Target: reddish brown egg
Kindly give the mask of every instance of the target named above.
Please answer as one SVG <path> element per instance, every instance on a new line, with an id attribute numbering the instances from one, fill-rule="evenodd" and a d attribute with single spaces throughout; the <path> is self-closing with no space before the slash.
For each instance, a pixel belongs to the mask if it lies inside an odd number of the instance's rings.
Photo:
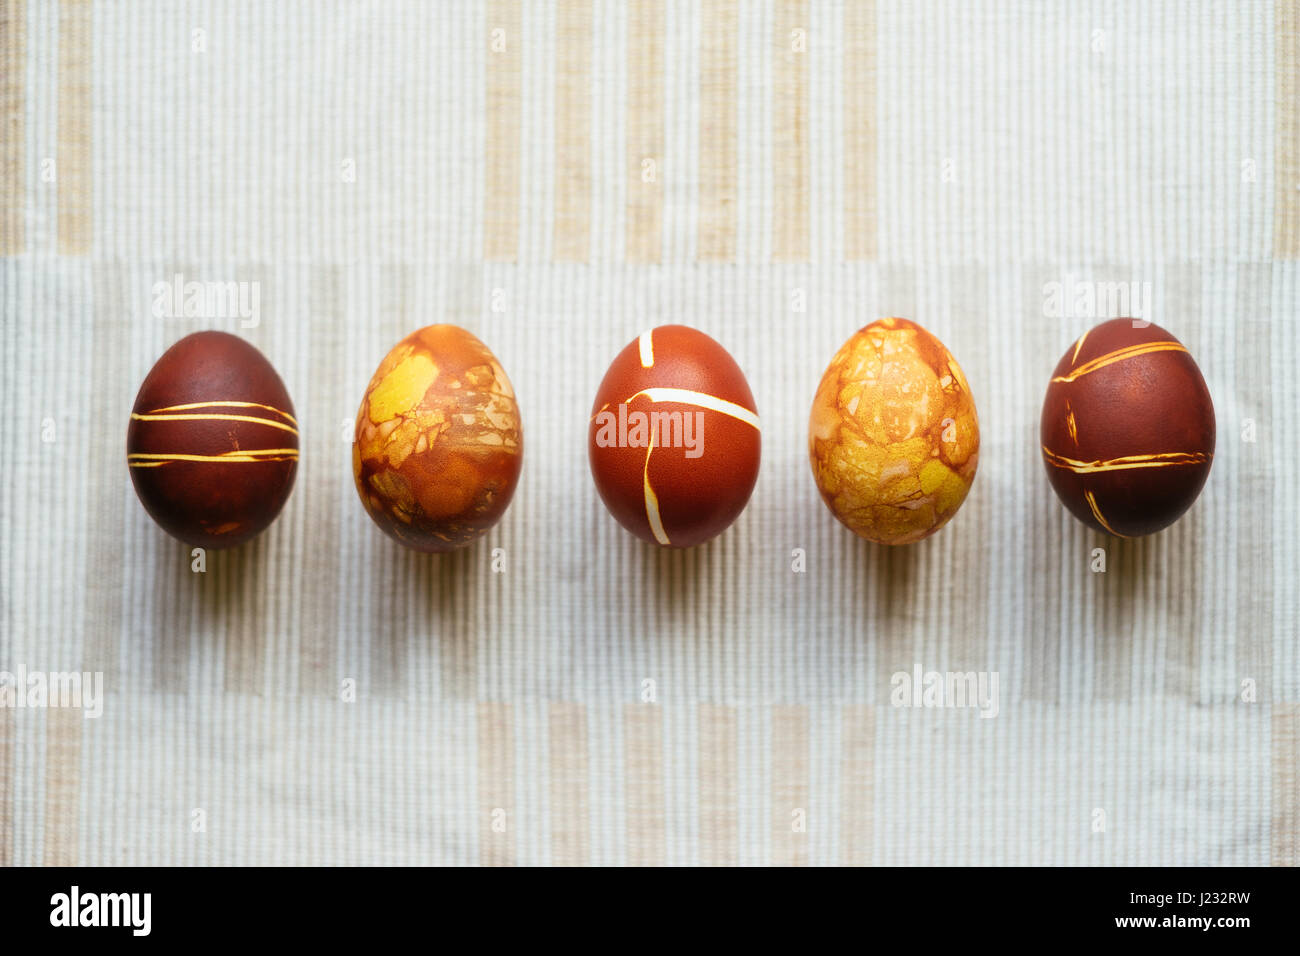
<path id="1" fill-rule="evenodd" d="M 384 358 L 366 390 L 356 420 L 353 466 L 357 490 L 370 516 L 381 529 L 407 547 L 424 552 L 445 552 L 465 545 L 487 532 L 501 518 L 513 495 L 521 469 L 523 441 L 521 420 L 511 383 L 493 353 L 479 339 L 461 327 L 443 324 L 424 327 L 401 341 Z"/>
<path id="2" fill-rule="evenodd" d="M 1215 415 L 1209 391 L 1197 365 L 1185 347 L 1167 331 L 1153 324 L 1122 318 L 1102 323 L 1080 337 L 1059 361 L 1045 395 L 1040 426 L 1042 451 L 1049 480 L 1057 495 L 1076 518 L 1098 531 L 1130 538 L 1155 533 L 1176 521 L 1198 497 L 1212 465 L 1216 436 Z"/>
<path id="3" fill-rule="evenodd" d="M 686 548 L 707 541 L 727 528 L 745 507 L 757 479 L 760 457 L 760 431 L 755 402 L 743 373 L 728 352 L 708 335 L 683 325 L 665 325 L 644 333 L 618 353 L 597 390 L 589 427 L 589 463 L 597 489 L 608 510 L 626 529 L 652 544 Z"/>
<path id="4" fill-rule="evenodd" d="M 277 517 L 293 486 L 300 442 L 292 402 L 278 374 L 257 349 L 236 335 L 207 330 L 182 338 L 162 355 L 144 380 L 135 402 L 127 435 L 127 458 L 135 492 L 148 513 L 165 531 L 188 544 L 217 549 L 235 546 L 263 531 Z"/>

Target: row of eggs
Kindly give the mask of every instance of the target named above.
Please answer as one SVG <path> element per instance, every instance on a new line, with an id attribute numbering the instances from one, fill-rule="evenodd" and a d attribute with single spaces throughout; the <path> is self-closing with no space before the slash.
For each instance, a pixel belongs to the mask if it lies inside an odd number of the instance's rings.
<path id="1" fill-rule="evenodd" d="M 441 323 L 414 331 L 387 353 L 365 390 L 356 420 L 352 459 L 356 490 L 373 521 L 402 545 L 424 552 L 450 551 L 474 541 L 498 521 L 509 504 L 520 474 L 524 442 L 519 408 L 507 374 L 487 345 L 461 327 Z M 809 426 L 809 458 L 822 499 L 838 520 L 863 538 L 890 545 L 919 541 L 949 522 L 968 494 L 979 459 L 979 425 L 970 386 L 953 354 L 922 326 L 902 318 L 883 318 L 857 331 L 832 358 L 814 395 Z M 645 332 L 616 355 L 597 392 L 589 424 L 589 461 L 595 485 L 608 510 L 625 528 L 648 542 L 671 547 L 695 546 L 724 531 L 746 506 L 758 476 L 761 432 L 754 399 L 741 369 L 723 346 L 697 329 L 668 324 Z M 1215 444 L 1215 416 L 1205 381 L 1184 345 L 1154 324 L 1116 318 L 1087 332 L 1063 355 L 1049 383 L 1041 417 L 1042 455 L 1052 487 L 1073 515 L 1096 530 L 1122 536 L 1148 535 L 1174 522 L 1195 500 L 1208 475 Z M 276 517 L 292 489 L 299 449 L 298 425 L 289 395 L 274 368 L 253 346 L 235 335 L 207 330 L 182 338 L 160 357 L 138 392 L 128 431 L 128 465 L 139 500 L 162 529 L 188 544 L 212 548 L 236 546 L 264 530 Z"/>

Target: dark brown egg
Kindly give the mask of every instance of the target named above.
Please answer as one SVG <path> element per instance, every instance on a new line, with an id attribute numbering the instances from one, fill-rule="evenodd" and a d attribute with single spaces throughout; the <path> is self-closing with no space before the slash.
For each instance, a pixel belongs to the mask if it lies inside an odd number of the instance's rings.
<path id="1" fill-rule="evenodd" d="M 521 420 L 510 380 L 492 352 L 473 334 L 455 325 L 443 324 L 425 327 L 404 338 L 384 358 L 365 391 L 356 420 L 353 466 L 357 492 L 371 517 L 381 529 L 407 547 L 424 552 L 445 552 L 466 545 L 488 531 L 502 516 L 513 495 L 521 471 L 523 440 Z"/>
<path id="2" fill-rule="evenodd" d="M 1209 391 L 1199 369 L 1185 347 L 1173 335 L 1156 325 L 1124 318 L 1104 322 L 1083 335 L 1062 357 L 1048 386 L 1041 415 L 1041 447 L 1048 478 L 1057 495 L 1076 518 L 1098 531 L 1131 538 L 1154 533 L 1175 522 L 1196 500 L 1209 474 L 1216 441 L 1215 415 Z"/>
<path id="3" fill-rule="evenodd" d="M 608 510 L 626 529 L 652 544 L 686 548 L 706 541 L 726 529 L 746 506 L 758 476 L 761 442 L 755 402 L 742 371 L 727 351 L 707 334 L 682 325 L 666 325 L 644 333 L 616 355 L 596 394 L 589 427 L 589 463 L 597 489 Z"/>
<path id="4" fill-rule="evenodd" d="M 214 549 L 237 546 L 264 530 L 277 517 L 293 486 L 299 449 L 298 428 L 291 400 L 277 372 L 256 348 L 237 336 L 216 330 L 187 335 L 164 353 L 143 381 L 132 412 L 127 437 L 128 464 L 136 493 L 148 513 L 166 532 L 188 544 Z"/>

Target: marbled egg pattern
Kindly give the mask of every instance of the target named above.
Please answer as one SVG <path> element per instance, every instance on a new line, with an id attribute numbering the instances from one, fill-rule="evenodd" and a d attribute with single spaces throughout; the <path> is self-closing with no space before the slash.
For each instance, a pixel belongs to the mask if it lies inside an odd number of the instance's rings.
<path id="1" fill-rule="evenodd" d="M 494 355 L 477 337 L 457 326 L 444 324 L 425 327 L 406 337 L 385 356 L 365 392 L 356 421 L 353 467 L 357 490 L 369 514 L 383 530 L 408 547 L 423 551 L 448 551 L 472 542 L 497 522 L 510 502 L 520 474 L 523 444 L 521 419 L 510 380 Z"/>
<path id="2" fill-rule="evenodd" d="M 978 463 L 979 427 L 973 398 L 961 368 L 946 347 L 922 327 L 904 318 L 883 318 L 861 329 L 839 349 L 825 372 L 814 399 L 810 421 L 810 456 L 814 477 L 825 502 L 838 519 L 857 534 L 884 545 L 915 542 L 937 531 L 955 514 L 968 493 Z"/>

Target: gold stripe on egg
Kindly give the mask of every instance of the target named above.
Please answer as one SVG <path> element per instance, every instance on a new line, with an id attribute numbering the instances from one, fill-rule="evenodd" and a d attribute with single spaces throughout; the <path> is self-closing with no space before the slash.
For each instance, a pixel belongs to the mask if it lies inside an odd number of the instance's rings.
<path id="1" fill-rule="evenodd" d="M 665 387 L 652 387 L 637 392 L 625 399 L 621 404 L 629 404 L 638 397 L 644 396 L 652 402 L 668 402 L 691 405 L 721 413 L 737 419 L 761 431 L 757 414 L 737 404 L 719 398 L 713 395 L 693 390 Z M 602 407 L 601 411 L 607 410 L 611 402 Z"/>
<path id="2" fill-rule="evenodd" d="M 148 414 L 154 414 L 194 410 L 194 409 L 223 407 L 236 408 L 260 408 L 281 416 L 292 424 L 297 424 L 294 416 L 273 406 L 259 403 L 243 401 L 205 401 L 174 405 L 151 410 Z"/>
<path id="3" fill-rule="evenodd" d="M 1143 343 L 1119 349 L 1091 360 L 1072 370 L 1068 374 L 1054 377 L 1053 382 L 1069 383 L 1085 375 L 1099 370 L 1113 364 L 1143 355 L 1163 351 L 1173 351 L 1186 353 L 1187 349 L 1180 343 L 1172 340 Z"/>
<path id="4" fill-rule="evenodd" d="M 670 541 L 662 522 L 657 495 L 654 490 L 649 477 L 649 467 L 651 455 L 654 449 L 655 435 L 652 431 L 646 454 L 643 472 L 643 489 L 647 521 L 657 541 L 662 545 L 670 545 Z"/>
<path id="5" fill-rule="evenodd" d="M 1042 450 L 1045 458 L 1050 465 L 1080 474 L 1087 474 L 1136 469 L 1202 464 L 1210 459 L 1205 453 L 1190 453 L 1176 452 L 1126 456 L 1108 460 L 1081 461 L 1057 454 L 1043 446 Z"/>
<path id="6" fill-rule="evenodd" d="M 1078 355 L 1089 333 L 1086 330 L 1077 340 L 1071 360 L 1072 367 L 1078 359 Z"/>
<path id="7" fill-rule="evenodd" d="M 298 433 L 295 427 L 275 420 L 254 416 L 215 413 L 211 414 L 169 413 L 136 413 L 132 412 L 131 419 L 141 421 L 237 421 L 258 424 L 286 431 L 296 436 Z"/>
<path id="8" fill-rule="evenodd" d="M 130 468 L 156 467 L 180 461 L 193 462 L 230 463 L 268 462 L 298 459 L 298 450 L 291 448 L 236 450 L 214 455 L 151 453 L 132 453 L 127 455 Z"/>
<path id="9" fill-rule="evenodd" d="M 1129 536 L 1121 534 L 1113 529 L 1106 520 L 1097 503 L 1094 494 L 1090 489 L 1085 492 L 1085 497 L 1095 518 L 1107 532 L 1117 537 L 1129 537 Z"/>

